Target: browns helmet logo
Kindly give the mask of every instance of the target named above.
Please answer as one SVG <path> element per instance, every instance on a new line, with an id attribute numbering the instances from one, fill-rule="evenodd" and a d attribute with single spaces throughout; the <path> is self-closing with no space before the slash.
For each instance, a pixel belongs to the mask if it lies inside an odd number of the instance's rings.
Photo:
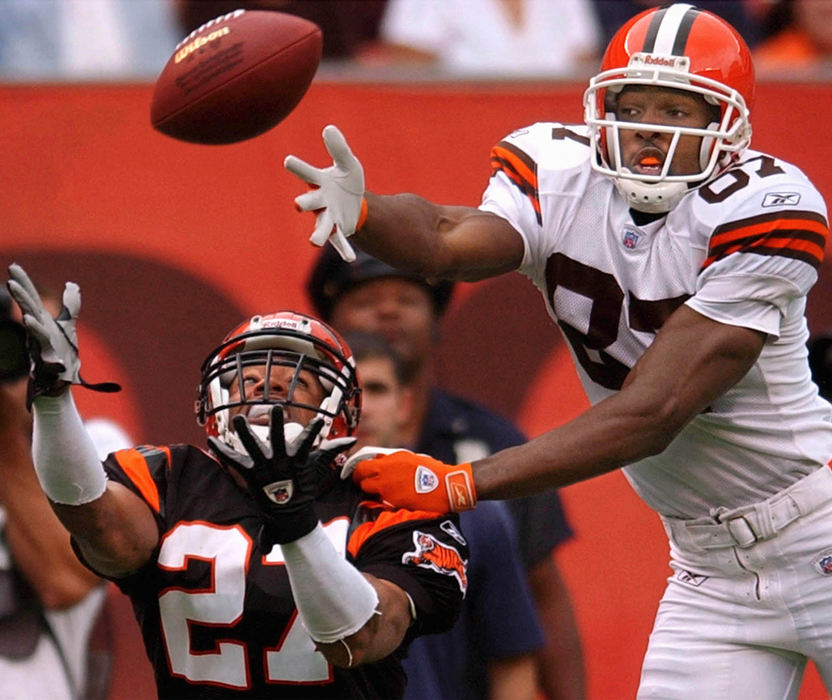
<path id="1" fill-rule="evenodd" d="M 414 551 L 405 553 L 402 558 L 402 564 L 413 564 L 420 567 L 430 569 L 441 574 L 452 576 L 456 579 L 464 595 L 467 589 L 466 562 L 455 548 L 444 544 L 436 539 L 433 535 L 416 530 L 412 533 L 415 547 Z"/>

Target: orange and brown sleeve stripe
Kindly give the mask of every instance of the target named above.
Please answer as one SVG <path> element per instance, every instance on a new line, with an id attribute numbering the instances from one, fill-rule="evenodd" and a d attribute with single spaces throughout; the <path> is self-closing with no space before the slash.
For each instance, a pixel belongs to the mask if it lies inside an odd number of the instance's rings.
<path id="1" fill-rule="evenodd" d="M 376 517 L 371 521 L 362 523 L 354 530 L 349 539 L 347 547 L 350 554 L 354 559 L 362 546 L 371 536 L 388 528 L 404 523 L 439 518 L 441 514 L 431 511 L 391 510 L 386 506 L 379 504 L 369 504 L 365 502 L 364 507 L 371 507 L 379 511 Z"/>
<path id="2" fill-rule="evenodd" d="M 115 457 L 124 472 L 139 491 L 147 503 L 153 508 L 157 514 L 160 510 L 160 500 L 158 488 L 151 474 L 146 457 L 138 447 L 115 452 Z"/>
<path id="3" fill-rule="evenodd" d="M 502 141 L 492 148 L 491 155 L 492 176 L 498 172 L 503 172 L 522 193 L 528 197 L 534 209 L 538 225 L 542 224 L 542 219 L 538 188 L 537 164 L 524 152 L 506 141 Z"/>
<path id="4" fill-rule="evenodd" d="M 804 211 L 782 211 L 748 218 L 722 225 L 715 230 L 710 239 L 707 259 L 703 263 L 702 270 L 715 262 L 736 252 L 754 253 L 761 255 L 776 255 L 797 259 L 811 265 L 816 269 L 820 267 L 823 259 L 826 240 L 828 236 L 828 224 L 825 218 L 816 212 Z"/>

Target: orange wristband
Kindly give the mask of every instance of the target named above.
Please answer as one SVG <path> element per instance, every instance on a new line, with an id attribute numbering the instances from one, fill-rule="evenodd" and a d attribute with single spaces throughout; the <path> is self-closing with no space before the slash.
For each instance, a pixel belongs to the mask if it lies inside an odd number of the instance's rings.
<path id="1" fill-rule="evenodd" d="M 471 463 L 457 464 L 457 470 L 446 473 L 444 477 L 447 494 L 451 509 L 454 513 L 472 509 L 476 506 L 477 499 L 472 470 Z"/>
<path id="2" fill-rule="evenodd" d="M 362 197 L 359 217 L 356 224 L 355 231 L 361 229 L 365 222 L 368 214 L 368 207 L 367 202 L 365 197 Z"/>

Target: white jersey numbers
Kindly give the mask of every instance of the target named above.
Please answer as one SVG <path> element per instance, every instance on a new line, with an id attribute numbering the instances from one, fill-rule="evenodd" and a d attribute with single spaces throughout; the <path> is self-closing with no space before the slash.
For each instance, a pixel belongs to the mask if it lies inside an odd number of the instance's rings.
<path id="1" fill-rule="evenodd" d="M 212 568 L 213 590 L 169 589 L 160 594 L 159 601 L 162 635 L 172 674 L 193 682 L 208 683 L 231 688 L 244 689 L 251 687 L 248 651 L 244 642 L 234 640 L 233 626 L 242 618 L 246 588 L 246 575 L 253 549 L 253 542 L 240 526 L 222 527 L 198 522 L 176 524 L 162 540 L 158 561 L 159 568 L 177 571 L 186 570 L 190 559 L 209 563 Z M 267 682 L 299 684 L 329 682 L 333 679 L 332 668 L 303 628 L 295 611 L 285 629 L 275 636 L 279 641 L 273 649 L 267 651 L 265 661 Z M 218 643 L 215 650 L 194 652 L 191 639 L 191 624 L 228 628 L 228 638 Z M 337 519 L 324 528 L 339 552 L 343 554 L 346 546 L 347 519 Z M 282 566 L 283 558 L 277 545 L 263 563 Z"/>

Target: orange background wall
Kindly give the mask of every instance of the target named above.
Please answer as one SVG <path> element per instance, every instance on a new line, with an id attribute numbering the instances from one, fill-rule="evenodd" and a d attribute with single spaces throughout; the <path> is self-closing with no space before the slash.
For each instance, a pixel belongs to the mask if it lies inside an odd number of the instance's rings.
<path id="1" fill-rule="evenodd" d="M 116 396 L 75 392 L 84 415 L 109 414 L 127 425 L 138 443 L 203 442 L 191 415 L 202 357 L 242 316 L 279 307 L 311 311 L 301 286 L 316 253 L 306 240 L 313 220 L 294 211 L 291 199 L 304 188 L 281 168 L 289 152 L 321 165 L 327 161 L 319 133 L 326 123 L 338 124 L 365 165 L 368 188 L 378 192 L 414 191 L 440 202 L 476 205 L 489 175 L 488 149 L 509 131 L 537 120 L 580 121 L 580 85 L 385 85 L 316 83 L 296 111 L 276 129 L 250 142 L 224 147 L 188 146 L 153 132 L 148 123 L 149 86 L 80 86 L 0 87 L 0 264 L 19 260 L 41 283 L 61 287 L 67 278 L 80 283 L 84 299 L 79 332 L 87 381 L 119 380 L 125 390 Z M 658 520 L 635 496 L 617 472 L 563 490 L 563 499 L 577 536 L 557 554 L 573 595 L 585 647 L 591 699 L 633 698 L 656 605 L 668 574 L 666 541 Z M 445 320 L 440 346 L 440 378 L 448 388 L 468 394 L 515 419 L 532 437 L 579 413 L 586 405 L 559 334 L 546 318 L 539 296 L 524 279 L 514 274 L 474 285 L 460 285 Z M 754 121 L 754 145 L 800 165 L 830 199 L 832 194 L 829 150 L 813 116 L 832 111 L 832 85 L 760 85 Z M 124 600 L 117 620 L 120 661 L 115 671 L 113 699 L 153 695 Z M 815 331 L 832 329 L 828 264 L 809 300 L 810 327 Z M 810 671 L 801 699 L 825 697 L 815 674 Z"/>

